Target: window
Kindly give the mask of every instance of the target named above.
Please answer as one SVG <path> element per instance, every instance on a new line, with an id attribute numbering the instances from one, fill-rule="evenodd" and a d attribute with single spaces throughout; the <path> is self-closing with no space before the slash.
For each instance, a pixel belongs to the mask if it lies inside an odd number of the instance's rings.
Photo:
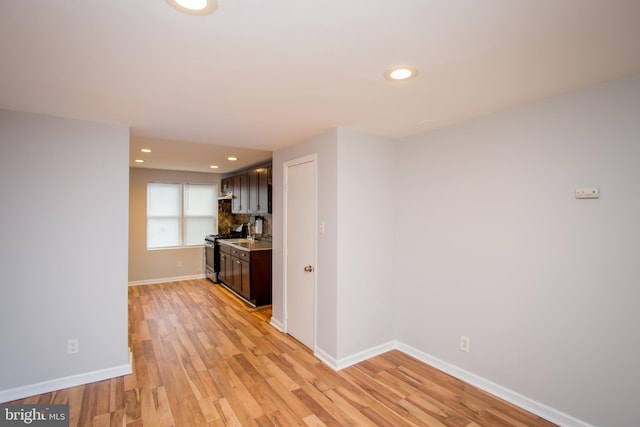
<path id="1" fill-rule="evenodd" d="M 192 246 L 202 245 L 206 235 L 217 233 L 217 187 L 213 185 L 161 183 L 148 183 L 147 188 L 147 249 Z"/>

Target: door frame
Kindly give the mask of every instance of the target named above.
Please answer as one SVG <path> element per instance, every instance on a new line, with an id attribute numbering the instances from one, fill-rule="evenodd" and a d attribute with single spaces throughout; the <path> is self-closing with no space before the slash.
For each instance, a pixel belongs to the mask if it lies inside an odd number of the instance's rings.
<path id="1" fill-rule="evenodd" d="M 283 163 L 283 247 L 283 298 L 284 332 L 288 334 L 288 238 L 288 188 L 289 168 L 295 166 L 305 163 L 314 163 L 314 179 L 315 187 L 314 189 L 315 209 L 313 221 L 314 243 L 314 257 L 313 264 L 314 268 L 313 287 L 313 304 L 314 308 L 313 329 L 313 352 L 316 353 L 317 339 L 318 311 L 317 296 L 317 283 L 318 235 L 318 156 L 317 153 L 315 153 L 287 161 Z"/>

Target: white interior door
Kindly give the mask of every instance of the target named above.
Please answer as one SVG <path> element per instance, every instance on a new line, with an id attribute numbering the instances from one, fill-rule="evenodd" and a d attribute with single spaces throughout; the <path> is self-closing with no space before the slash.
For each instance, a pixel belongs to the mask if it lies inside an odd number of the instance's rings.
<path id="1" fill-rule="evenodd" d="M 315 349 L 316 317 L 316 228 L 317 207 L 316 164 L 315 157 L 310 157 L 293 161 L 285 164 L 285 282 L 286 292 L 285 315 L 286 331 L 309 348 Z"/>

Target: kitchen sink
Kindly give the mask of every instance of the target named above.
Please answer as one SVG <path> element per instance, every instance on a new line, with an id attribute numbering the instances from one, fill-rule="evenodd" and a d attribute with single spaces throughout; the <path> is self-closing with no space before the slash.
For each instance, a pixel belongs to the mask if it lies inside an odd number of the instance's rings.
<path id="1" fill-rule="evenodd" d="M 238 238 L 236 239 L 225 239 L 220 241 L 221 243 L 230 245 L 235 247 L 239 249 L 251 251 L 254 250 L 260 250 L 271 249 L 271 242 L 258 240 L 251 240 L 244 238 Z"/>
<path id="2" fill-rule="evenodd" d="M 233 244 L 244 243 L 249 242 L 249 240 L 244 238 L 238 238 L 234 239 L 224 239 L 225 242 Z"/>

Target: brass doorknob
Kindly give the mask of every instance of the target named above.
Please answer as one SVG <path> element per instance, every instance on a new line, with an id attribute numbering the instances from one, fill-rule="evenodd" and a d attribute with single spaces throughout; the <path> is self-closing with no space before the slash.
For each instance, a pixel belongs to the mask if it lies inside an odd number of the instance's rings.
<path id="1" fill-rule="evenodd" d="M 309 266 L 304 267 L 304 271 L 307 272 L 313 272 L 313 267 L 311 265 L 307 265 Z"/>

